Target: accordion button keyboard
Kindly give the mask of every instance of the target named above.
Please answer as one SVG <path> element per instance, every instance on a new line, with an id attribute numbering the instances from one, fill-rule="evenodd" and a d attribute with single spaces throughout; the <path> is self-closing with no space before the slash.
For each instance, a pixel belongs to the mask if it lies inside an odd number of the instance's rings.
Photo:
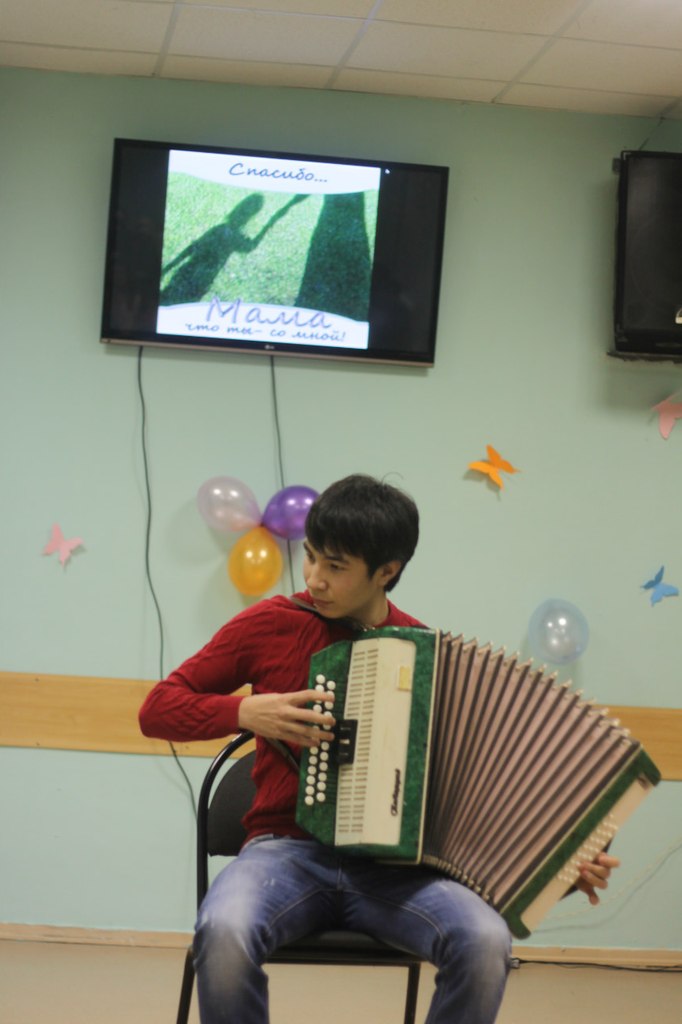
<path id="1" fill-rule="evenodd" d="M 333 692 L 336 687 L 335 681 L 329 680 L 322 674 L 318 674 L 315 679 L 315 685 L 314 689 L 319 696 L 316 697 L 316 703 L 313 704 L 313 710 L 319 713 L 333 710 L 333 700 L 328 699 L 324 700 L 325 697 L 329 698 L 333 696 Z M 331 730 L 331 724 L 325 724 L 321 727 L 326 730 Z"/>
<path id="2" fill-rule="evenodd" d="M 325 740 L 320 743 L 319 748 L 312 748 L 309 753 L 304 802 L 308 806 L 326 802 L 327 772 L 331 743 Z M 318 713 L 329 711 L 333 708 L 333 701 L 328 699 L 332 696 L 336 685 L 334 681 L 328 681 L 323 674 L 318 674 L 315 679 L 315 700 L 313 704 L 313 710 Z M 321 727 L 325 730 L 331 730 L 331 724 L 325 724 Z"/>
<path id="3" fill-rule="evenodd" d="M 306 779 L 304 803 L 309 807 L 316 803 L 323 804 L 327 801 L 327 773 L 332 745 L 326 738 L 317 748 L 312 748 L 308 754 L 308 765 Z M 334 707 L 334 691 L 336 687 L 335 681 L 320 673 L 315 676 L 313 711 L 318 713 L 331 712 Z M 329 731 L 332 727 L 330 723 L 326 723 L 321 727 Z"/>

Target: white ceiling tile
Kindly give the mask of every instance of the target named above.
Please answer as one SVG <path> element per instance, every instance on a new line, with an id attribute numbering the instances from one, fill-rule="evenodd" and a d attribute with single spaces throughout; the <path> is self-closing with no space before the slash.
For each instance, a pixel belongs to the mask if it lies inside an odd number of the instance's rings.
<path id="1" fill-rule="evenodd" d="M 568 37 L 627 44 L 673 48 L 682 48 L 682 3 L 678 0 L 612 0 L 591 0 L 593 1 L 564 34 Z"/>
<path id="2" fill-rule="evenodd" d="M 117 74 L 161 74 L 201 80 L 373 92 L 568 109 L 584 109 L 641 116 L 665 103 L 661 116 L 678 118 L 682 99 L 682 0 L 318 0 L 0 0 L 0 41 L 4 41 L 0 65 Z"/>
<path id="3" fill-rule="evenodd" d="M 74 50 L 80 47 L 139 52 L 156 51 L 162 42 L 171 16 L 170 5 L 140 0 L 134 3 L 117 0 L 57 0 L 2 0 L 1 36 L 5 41 L 69 47 Z"/>
<path id="4" fill-rule="evenodd" d="M 132 53 L 120 53 L 115 51 L 83 50 L 74 50 L 64 47 L 39 46 L 0 42 L 0 65 L 36 69 L 36 70 L 69 72 L 87 74 L 145 76 L 152 76 L 157 59 L 154 54 Z"/>
<path id="5" fill-rule="evenodd" d="M 505 79 L 518 73 L 537 52 L 542 44 L 541 38 L 528 35 L 513 35 L 501 36 L 497 33 L 455 29 L 404 25 L 385 22 L 371 24 L 350 56 L 347 66 L 379 70 L 464 78 Z"/>
<path id="6" fill-rule="evenodd" d="M 328 67 L 317 67 L 310 65 L 290 65 L 286 64 L 228 61 L 205 58 L 171 55 L 164 60 L 161 71 L 161 77 L 168 78 L 267 86 L 311 88 L 325 88 L 330 78 L 332 69 Z"/>
<path id="7" fill-rule="evenodd" d="M 579 83 L 580 87 L 588 89 L 661 96 L 679 96 L 682 91 L 682 56 L 679 51 L 572 40 L 557 40 L 525 71 L 521 80 L 525 83 L 543 84 L 574 87 Z"/>
<path id="8" fill-rule="evenodd" d="M 664 110 L 670 106 L 672 99 L 654 96 L 645 96 L 579 89 L 571 89 L 542 85 L 527 85 L 517 84 L 506 90 L 498 102 L 504 104 L 526 107 L 593 113 L 650 117 L 660 116 Z"/>
<path id="9" fill-rule="evenodd" d="M 584 5 L 584 0 L 483 0 L 384 0 L 376 16 L 378 20 L 397 21 L 427 25 L 550 35 L 554 33 Z"/>
<path id="10" fill-rule="evenodd" d="M 429 98 L 450 99 L 474 102 L 490 102 L 503 86 L 503 82 L 414 75 L 351 69 L 344 69 L 335 80 L 333 87 L 351 91 L 357 91 Z"/>
<path id="11" fill-rule="evenodd" d="M 200 56 L 232 60 L 321 65 L 336 64 L 350 46 L 362 22 L 351 19 L 317 18 L 307 16 L 223 10 L 219 8 L 193 8 L 183 7 L 180 12 L 169 48 L 170 53 L 188 56 Z"/>

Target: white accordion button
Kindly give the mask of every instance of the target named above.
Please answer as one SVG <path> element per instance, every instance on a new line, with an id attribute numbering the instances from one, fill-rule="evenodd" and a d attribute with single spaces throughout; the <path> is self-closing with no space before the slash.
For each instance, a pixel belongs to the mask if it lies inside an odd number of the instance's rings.
<path id="1" fill-rule="evenodd" d="M 336 687 L 336 683 L 335 682 L 330 680 L 326 684 L 326 688 L 330 691 L 334 691 Z"/>
<path id="2" fill-rule="evenodd" d="M 326 680 L 325 676 L 322 674 L 318 674 L 315 679 L 316 684 L 323 686 L 325 684 Z"/>
<path id="3" fill-rule="evenodd" d="M 315 805 L 314 804 L 315 802 L 313 796 L 306 796 L 304 801 L 307 806 Z"/>
<path id="4" fill-rule="evenodd" d="M 322 792 L 318 792 L 316 796 L 317 801 L 321 803 L 325 802 L 326 798 L 325 794 Z"/>

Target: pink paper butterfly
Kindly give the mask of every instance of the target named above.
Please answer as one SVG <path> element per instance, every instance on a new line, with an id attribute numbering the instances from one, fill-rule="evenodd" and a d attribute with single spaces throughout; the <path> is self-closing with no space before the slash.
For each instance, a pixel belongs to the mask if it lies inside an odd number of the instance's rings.
<path id="1" fill-rule="evenodd" d="M 59 562 L 64 566 L 71 556 L 72 552 L 83 544 L 82 538 L 65 539 L 62 530 L 58 524 L 53 524 L 50 540 L 43 550 L 43 555 L 49 555 L 59 551 Z"/>
<path id="2" fill-rule="evenodd" d="M 659 430 L 661 435 L 664 439 L 668 438 L 674 426 L 677 419 L 682 418 L 682 403 L 673 401 L 669 398 L 654 406 L 653 409 L 659 413 Z"/>

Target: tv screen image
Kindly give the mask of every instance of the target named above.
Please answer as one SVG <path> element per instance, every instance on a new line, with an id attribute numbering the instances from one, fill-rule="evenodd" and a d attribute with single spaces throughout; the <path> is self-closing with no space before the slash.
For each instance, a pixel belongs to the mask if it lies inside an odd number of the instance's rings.
<path id="1" fill-rule="evenodd" d="M 161 334 L 245 339 L 284 344 L 313 342 L 319 345 L 366 349 L 368 344 L 370 287 L 375 239 L 380 170 L 353 165 L 313 164 L 297 168 L 289 161 L 272 158 L 196 153 L 172 150 L 169 156 L 157 332 Z"/>
<path id="2" fill-rule="evenodd" d="M 303 156 L 116 139 L 114 153 L 101 340 L 115 343 L 362 359 L 432 365 L 434 354 L 448 175 L 447 167 Z"/>

